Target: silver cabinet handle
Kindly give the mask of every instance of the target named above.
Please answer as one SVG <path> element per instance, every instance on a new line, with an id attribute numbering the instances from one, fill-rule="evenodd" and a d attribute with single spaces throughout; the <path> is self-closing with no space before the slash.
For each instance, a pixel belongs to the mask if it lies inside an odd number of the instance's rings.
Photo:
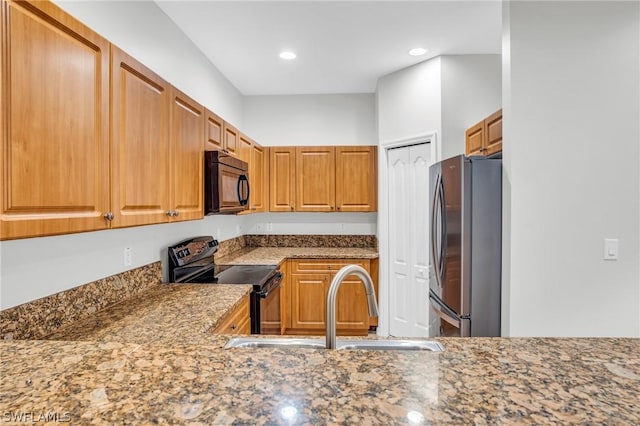
<path id="1" fill-rule="evenodd" d="M 114 214 L 112 212 L 108 212 L 103 215 L 103 216 L 106 220 L 111 221 L 114 219 Z"/>
<path id="2" fill-rule="evenodd" d="M 173 212 L 173 216 L 175 217 L 179 216 L 179 212 L 178 210 L 174 210 Z"/>

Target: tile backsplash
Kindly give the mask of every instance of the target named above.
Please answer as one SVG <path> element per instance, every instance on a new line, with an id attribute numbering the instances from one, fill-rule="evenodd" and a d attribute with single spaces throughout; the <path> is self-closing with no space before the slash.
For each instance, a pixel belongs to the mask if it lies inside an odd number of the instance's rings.
<path id="1" fill-rule="evenodd" d="M 4 310 L 0 311 L 0 339 L 40 339 L 69 323 L 89 317 L 98 311 L 127 299 L 153 286 L 158 285 L 162 282 L 161 262 L 155 262 L 148 265 L 111 276 L 52 295 Z"/>

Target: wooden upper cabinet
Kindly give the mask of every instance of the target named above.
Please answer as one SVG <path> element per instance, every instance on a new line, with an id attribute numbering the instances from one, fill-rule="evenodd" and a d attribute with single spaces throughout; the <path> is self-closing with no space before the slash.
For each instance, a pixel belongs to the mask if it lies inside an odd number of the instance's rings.
<path id="1" fill-rule="evenodd" d="M 251 160 L 249 164 L 250 197 L 249 200 L 251 212 L 264 212 L 268 211 L 269 195 L 269 167 L 268 148 L 263 147 L 256 143 L 253 143 L 251 153 Z"/>
<path id="2" fill-rule="evenodd" d="M 320 212 L 330 212 L 335 210 L 335 147 L 296 147 L 296 199 L 295 210 L 301 212 L 307 211 Z"/>
<path id="3" fill-rule="evenodd" d="M 112 44 L 111 98 L 112 102 L 111 137 L 111 171 L 112 193 L 111 204 L 114 216 L 112 226 L 121 227 L 165 222 L 169 221 L 169 178 L 170 162 L 169 139 L 169 84 L 142 64 Z"/>
<path id="4" fill-rule="evenodd" d="M 466 130 L 465 139 L 465 153 L 467 156 L 476 155 L 483 155 L 484 144 L 485 136 L 485 130 L 484 121 L 481 121 L 473 126 Z"/>
<path id="5" fill-rule="evenodd" d="M 222 150 L 224 149 L 224 120 L 214 113 L 208 110 L 205 110 L 205 135 L 206 139 L 205 146 L 205 150 L 209 151 Z"/>
<path id="6" fill-rule="evenodd" d="M 296 152 L 294 147 L 269 147 L 269 211 L 276 212 L 293 212 L 295 208 L 296 172 L 296 161 L 295 154 Z"/>
<path id="7" fill-rule="evenodd" d="M 224 129 L 223 133 L 224 137 L 224 148 L 230 155 L 238 156 L 239 146 L 239 132 L 235 127 L 228 123 L 224 122 Z"/>
<path id="8" fill-rule="evenodd" d="M 251 154 L 253 142 L 249 137 L 241 133 L 239 133 L 238 143 L 237 147 L 237 158 L 249 164 L 251 161 Z"/>
<path id="9" fill-rule="evenodd" d="M 199 104 L 175 88 L 170 87 L 170 130 L 171 164 L 170 182 L 171 188 L 170 199 L 171 221 L 179 221 L 197 219 L 204 217 L 203 200 L 203 173 L 204 161 L 203 157 L 205 112 L 203 106 Z"/>
<path id="10" fill-rule="evenodd" d="M 474 155 L 479 155 L 490 156 L 502 151 L 502 108 L 466 130 L 465 135 L 465 154 L 469 156 Z"/>
<path id="11" fill-rule="evenodd" d="M 336 210 L 343 212 L 372 212 L 377 210 L 377 146 L 337 146 L 336 151 L 336 190 L 335 194 L 336 202 Z"/>
<path id="12" fill-rule="evenodd" d="M 485 119 L 486 135 L 486 150 L 485 155 L 489 156 L 501 151 L 502 151 L 502 109 L 501 109 Z"/>
<path id="13" fill-rule="evenodd" d="M 1 5 L 2 20 L 0 82 L 0 145 L 0 189 L 0 239 L 7 239 L 67 233 L 109 228 L 109 224 L 103 217 L 109 207 L 109 42 L 49 2 L 18 2 L 2 0 Z"/>

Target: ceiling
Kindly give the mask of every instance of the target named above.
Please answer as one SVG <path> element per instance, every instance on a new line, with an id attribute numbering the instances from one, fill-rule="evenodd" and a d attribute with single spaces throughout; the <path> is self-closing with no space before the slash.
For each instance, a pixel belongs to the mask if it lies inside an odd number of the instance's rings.
<path id="1" fill-rule="evenodd" d="M 439 55 L 501 53 L 501 1 L 495 1 L 284 1 L 162 1 L 156 3 L 184 32 L 243 95 L 347 93 L 373 93 L 379 77 Z M 281 60 L 278 55 L 284 49 L 295 51 L 298 57 L 291 61 Z M 428 48 L 427 54 L 419 57 L 409 56 L 408 50 L 417 46 Z"/>

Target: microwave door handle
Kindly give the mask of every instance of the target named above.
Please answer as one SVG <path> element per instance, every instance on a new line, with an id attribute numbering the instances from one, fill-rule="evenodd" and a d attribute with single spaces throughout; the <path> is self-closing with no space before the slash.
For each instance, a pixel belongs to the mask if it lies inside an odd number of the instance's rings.
<path id="1" fill-rule="evenodd" d="M 244 203 L 245 205 L 249 203 L 248 202 L 250 195 L 250 187 L 248 178 L 245 174 L 244 176 L 243 174 L 246 187 L 246 198 L 244 199 Z"/>
<path id="2" fill-rule="evenodd" d="M 239 175 L 237 183 L 237 195 L 239 203 L 242 206 L 246 205 L 248 201 L 249 193 L 249 188 L 248 179 L 246 175 Z M 245 194 L 245 186 L 246 188 L 246 198 L 242 196 Z"/>

